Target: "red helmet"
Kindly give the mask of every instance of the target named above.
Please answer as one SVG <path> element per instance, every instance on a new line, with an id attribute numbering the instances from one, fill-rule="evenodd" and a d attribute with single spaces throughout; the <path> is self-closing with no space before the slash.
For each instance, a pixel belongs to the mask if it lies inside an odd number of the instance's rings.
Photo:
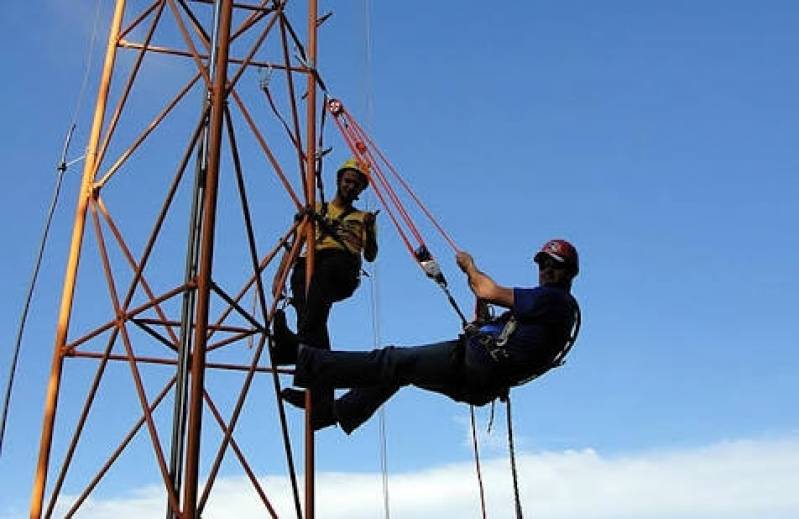
<path id="1" fill-rule="evenodd" d="M 543 256 L 547 256 L 560 263 L 564 264 L 572 269 L 574 276 L 579 272 L 579 257 L 576 249 L 572 244 L 565 240 L 559 239 L 554 239 L 546 242 L 533 258 L 535 262 L 539 262 Z"/>

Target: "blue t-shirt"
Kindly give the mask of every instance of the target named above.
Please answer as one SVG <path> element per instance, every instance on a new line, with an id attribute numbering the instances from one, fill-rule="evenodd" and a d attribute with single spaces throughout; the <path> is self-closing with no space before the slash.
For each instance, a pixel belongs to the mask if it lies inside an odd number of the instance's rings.
<path id="1" fill-rule="evenodd" d="M 494 321 L 481 327 L 480 332 L 495 336 L 499 334 L 511 315 L 517 319 L 517 327 L 506 344 L 507 360 L 502 362 L 501 371 L 510 378 L 523 377 L 543 366 L 548 365 L 567 343 L 574 325 L 578 306 L 577 302 L 567 290 L 556 286 L 541 286 L 534 288 L 514 288 L 514 306 Z M 489 363 L 491 358 L 483 346 L 474 341 L 470 341 L 470 347 L 480 350 L 479 354 Z"/>

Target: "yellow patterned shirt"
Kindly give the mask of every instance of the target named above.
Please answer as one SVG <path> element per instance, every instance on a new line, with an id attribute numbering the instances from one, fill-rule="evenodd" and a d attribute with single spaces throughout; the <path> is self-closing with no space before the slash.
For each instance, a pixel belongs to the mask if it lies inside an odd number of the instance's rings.
<path id="1" fill-rule="evenodd" d="M 368 232 L 375 233 L 374 226 L 370 231 L 364 221 L 367 213 L 356 209 L 347 211 L 329 202 L 326 212 L 323 216 L 325 226 L 317 222 L 316 229 L 316 250 L 344 250 L 358 256 L 362 253 Z M 322 205 L 317 202 L 316 209 L 318 214 L 322 215 Z"/>

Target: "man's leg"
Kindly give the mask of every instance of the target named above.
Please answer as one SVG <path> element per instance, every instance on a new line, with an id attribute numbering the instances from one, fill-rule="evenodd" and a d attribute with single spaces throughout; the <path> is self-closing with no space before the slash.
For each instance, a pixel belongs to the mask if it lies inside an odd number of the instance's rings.
<path id="1" fill-rule="evenodd" d="M 349 387 L 353 388 L 335 402 L 334 415 L 344 431 L 349 434 L 372 416 L 376 410 L 404 385 L 412 384 L 425 389 L 441 393 L 454 398 L 457 394 L 462 381 L 462 362 L 460 341 L 455 340 L 408 348 L 390 347 L 369 352 L 322 352 L 301 346 L 296 367 L 295 384 L 300 385 L 304 383 L 311 385 L 318 383 L 335 387 Z"/>
<path id="2" fill-rule="evenodd" d="M 307 291 L 305 284 L 305 275 L 306 269 L 304 260 L 297 263 L 291 277 L 292 300 L 297 314 L 297 320 L 296 333 L 302 342 L 317 348 L 330 349 L 330 344 L 327 329 L 327 325 L 331 304 L 326 294 L 328 290 L 328 269 L 324 255 L 319 255 L 319 260 L 316 265 L 314 273 Z"/>
<path id="3" fill-rule="evenodd" d="M 328 270 L 324 256 L 320 255 L 307 293 L 305 287 L 305 275 L 306 269 L 304 261 L 298 262 L 292 274 L 291 282 L 292 296 L 297 314 L 297 320 L 296 335 L 300 341 L 313 347 L 329 350 L 330 344 L 327 323 L 331 306 L 325 294 L 327 284 Z M 332 421 L 326 418 L 332 415 L 332 410 L 334 394 L 332 388 L 315 387 L 311 390 L 315 417 L 319 417 L 319 422 L 332 426 Z M 284 390 L 282 394 L 285 400 L 293 405 L 297 405 L 295 395 L 288 390 Z M 304 404 L 304 395 L 301 402 Z"/>
<path id="4" fill-rule="evenodd" d="M 335 401 L 334 416 L 344 431 L 349 434 L 372 416 L 382 404 L 388 400 L 399 390 L 399 386 L 385 385 L 351 389 Z"/>
<path id="5" fill-rule="evenodd" d="M 299 323 L 300 317 L 304 311 L 305 307 L 305 258 L 302 257 L 297 259 L 292 270 L 289 281 L 291 292 L 291 303 L 295 310 L 297 318 L 297 323 Z"/>
<path id="6" fill-rule="evenodd" d="M 434 390 L 438 385 L 445 386 L 457 383 L 461 364 L 457 357 L 460 340 L 451 340 L 427 345 L 411 347 L 388 347 L 367 352 L 339 351 L 325 351 L 301 345 L 298 352 L 295 375 L 295 385 L 304 387 L 323 386 L 342 388 L 413 384 Z"/>

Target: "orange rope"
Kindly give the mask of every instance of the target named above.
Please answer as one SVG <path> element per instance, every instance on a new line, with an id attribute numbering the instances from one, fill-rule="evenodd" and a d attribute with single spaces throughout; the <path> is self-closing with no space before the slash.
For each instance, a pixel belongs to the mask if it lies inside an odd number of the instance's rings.
<path id="1" fill-rule="evenodd" d="M 374 150 L 382 161 L 389 169 L 394 176 L 411 197 L 434 226 L 455 252 L 460 250 L 454 241 L 450 236 L 443 228 L 425 205 L 416 194 L 410 186 L 398 172 L 391 162 L 386 157 L 380 149 L 353 119 L 352 123 L 364 141 L 368 143 L 370 148 Z M 347 116 L 351 118 L 347 111 Z"/>
<path id="2" fill-rule="evenodd" d="M 400 215 L 408 230 L 414 237 L 420 245 L 424 245 L 424 241 L 421 235 L 397 194 L 391 187 L 382 171 L 376 158 L 366 146 L 357 129 L 357 125 L 343 109 L 336 117 L 337 124 L 354 155 L 370 165 L 370 177 L 377 181 L 372 183 L 379 189 L 381 184 L 396 210 Z M 340 120 L 340 115 L 345 115 L 345 122 Z M 360 134 L 363 133 L 361 129 Z"/>
<path id="3" fill-rule="evenodd" d="M 385 195 L 377 182 L 372 182 L 374 192 L 389 215 L 397 230 L 402 240 L 412 255 L 414 247 L 411 243 L 402 225 L 392 209 L 392 205 L 386 199 Z M 338 117 L 335 117 L 334 120 L 342 135 L 348 145 L 356 156 L 363 155 L 358 150 L 356 143 L 353 137 L 342 124 Z"/>
<path id="4" fill-rule="evenodd" d="M 407 182 L 399 173 L 383 152 L 369 136 L 340 102 L 336 100 L 331 100 L 327 107 L 335 117 L 337 124 L 353 154 L 369 163 L 372 169 L 371 176 L 379 179 L 392 194 L 392 199 L 398 207 L 404 214 L 408 214 L 395 192 L 391 187 L 380 163 L 384 164 L 390 172 L 444 239 L 455 252 L 460 250 L 458 246 Z M 423 245 L 422 240 L 415 225 L 409 219 L 409 227 L 411 231 Z M 340 119 L 344 120 L 343 124 Z"/>

